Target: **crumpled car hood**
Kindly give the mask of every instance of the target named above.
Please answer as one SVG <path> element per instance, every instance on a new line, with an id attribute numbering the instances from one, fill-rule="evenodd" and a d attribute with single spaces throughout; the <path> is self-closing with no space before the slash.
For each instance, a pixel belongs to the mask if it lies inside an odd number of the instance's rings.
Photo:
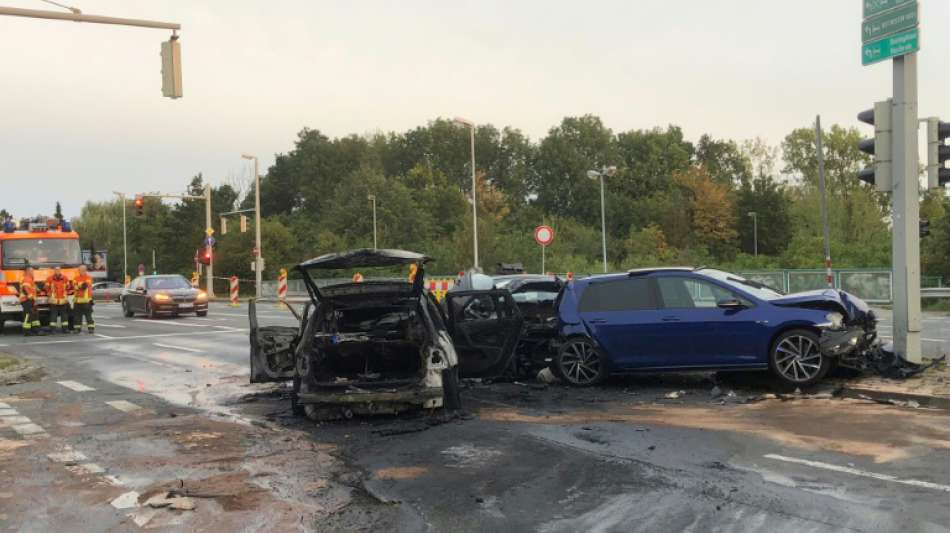
<path id="1" fill-rule="evenodd" d="M 860 320 L 864 318 L 870 309 L 867 303 L 858 297 L 845 291 L 830 289 L 821 289 L 817 290 L 807 291 L 792 294 L 771 300 L 770 303 L 781 306 L 802 307 L 808 307 L 814 305 L 826 304 L 837 305 L 846 313 L 848 320 Z"/>

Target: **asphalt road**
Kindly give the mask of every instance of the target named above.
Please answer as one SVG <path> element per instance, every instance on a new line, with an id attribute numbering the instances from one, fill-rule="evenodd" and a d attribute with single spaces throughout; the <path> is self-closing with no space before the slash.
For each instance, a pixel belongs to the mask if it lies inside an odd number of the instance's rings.
<path id="1" fill-rule="evenodd" d="M 95 427 L 102 432 L 121 422 L 121 409 L 104 401 L 123 402 L 157 413 L 186 410 L 207 419 L 237 422 L 242 427 L 263 424 L 273 429 L 273 441 L 299 433 L 320 450 L 326 449 L 343 466 L 330 477 L 349 489 L 347 503 L 327 512 L 312 511 L 303 528 L 316 530 L 477 531 L 946 531 L 950 529 L 950 417 L 946 412 L 902 408 L 852 400 L 814 399 L 741 403 L 742 398 L 768 390 L 758 380 L 717 381 L 722 391 L 736 390 L 737 396 L 711 397 L 713 375 L 647 376 L 618 380 L 593 391 L 514 384 L 468 384 L 462 394 L 467 416 L 448 420 L 435 413 L 320 425 L 292 416 L 279 388 L 247 385 L 247 310 L 214 303 L 208 316 L 167 319 L 123 318 L 117 305 L 96 305 L 98 334 L 22 338 L 10 325 L 0 340 L 0 351 L 42 362 L 51 376 L 35 387 L 47 386 L 52 396 L 109 394 L 96 404 Z M 112 475 L 135 482 L 142 474 L 130 474 L 128 456 L 139 453 L 172 478 L 176 474 L 145 445 L 101 452 L 96 464 Z M 49 429 L 67 424 L 49 407 L 39 408 L 25 400 L 17 414 L 81 450 L 85 441 Z M 927 353 L 935 354 L 950 344 L 950 320 L 929 314 L 924 323 Z M 314 470 L 339 468 L 332 461 L 286 455 L 279 468 L 290 479 Z M 22 530 L 35 515 L 7 502 L 0 490 L 0 522 Z M 294 324 L 288 312 L 266 304 L 260 311 L 263 324 Z M 127 515 L 91 498 L 87 504 L 101 520 Z M 286 499 L 315 492 L 312 484 L 273 489 Z M 27 437 L 4 426 L 0 417 L 0 443 Z M 64 514 L 48 513 L 46 525 L 53 529 L 67 526 Z M 0 386 L 0 402 L 40 392 L 5 391 Z M 170 528 L 197 529 L 200 518 L 187 517 Z M 889 314 L 883 312 L 881 327 L 885 335 Z M 685 391 L 678 399 L 666 398 L 673 391 Z M 80 392 L 60 383 L 65 381 L 79 385 Z M 55 483 L 48 472 L 37 480 Z M 137 430 L 153 427 L 145 422 Z"/>

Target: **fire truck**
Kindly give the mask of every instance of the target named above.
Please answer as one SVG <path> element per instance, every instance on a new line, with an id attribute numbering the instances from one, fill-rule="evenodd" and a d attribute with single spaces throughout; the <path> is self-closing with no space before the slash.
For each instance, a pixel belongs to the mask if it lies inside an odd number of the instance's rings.
<path id="1" fill-rule="evenodd" d="M 33 267 L 37 289 L 37 303 L 41 321 L 48 323 L 49 311 L 48 294 L 45 280 L 53 275 L 54 267 L 61 267 L 64 276 L 74 280 L 78 275 L 78 268 L 83 262 L 78 232 L 72 231 L 67 222 L 61 222 L 54 218 L 37 217 L 33 219 L 23 219 L 17 224 L 11 220 L 4 222 L 0 231 L 0 332 L 6 321 L 20 322 L 24 316 L 18 297 L 20 284 L 27 266 Z"/>

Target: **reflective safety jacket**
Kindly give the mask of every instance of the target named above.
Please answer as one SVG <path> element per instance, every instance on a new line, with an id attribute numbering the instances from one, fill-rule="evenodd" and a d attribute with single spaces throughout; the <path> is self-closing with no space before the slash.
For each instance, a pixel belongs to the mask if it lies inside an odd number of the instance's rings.
<path id="1" fill-rule="evenodd" d="M 75 292 L 75 304 L 81 304 L 92 302 L 92 290 L 93 280 L 88 274 L 77 276 L 73 283 Z"/>
<path id="2" fill-rule="evenodd" d="M 20 284 L 19 295 L 19 299 L 21 303 L 31 301 L 35 303 L 36 299 L 36 286 L 33 278 L 28 277 L 24 277 Z"/>
<path id="3" fill-rule="evenodd" d="M 47 278 L 47 288 L 49 296 L 49 303 L 53 305 L 65 305 L 67 302 L 67 297 L 70 291 L 69 289 L 70 281 L 65 276 L 61 275 L 57 276 L 55 275 Z"/>

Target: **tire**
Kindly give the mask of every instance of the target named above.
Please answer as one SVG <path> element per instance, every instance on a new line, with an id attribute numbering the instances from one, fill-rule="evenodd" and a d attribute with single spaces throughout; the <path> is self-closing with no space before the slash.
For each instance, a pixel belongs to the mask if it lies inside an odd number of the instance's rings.
<path id="1" fill-rule="evenodd" d="M 129 309 L 127 303 L 123 299 L 121 304 L 122 306 L 123 315 L 127 318 L 130 318 L 134 317 L 134 312 Z"/>
<path id="2" fill-rule="evenodd" d="M 0 335 L 3 335 L 4 333 L 5 319 L 0 319 Z"/>
<path id="3" fill-rule="evenodd" d="M 570 385 L 580 387 L 593 386 L 604 382 L 609 374 L 607 358 L 602 351 L 595 347 L 589 339 L 581 337 L 568 339 L 560 348 L 552 364 L 552 372 Z"/>
<path id="4" fill-rule="evenodd" d="M 460 387 L 458 373 L 458 366 L 442 370 L 443 402 L 443 408 L 448 411 L 457 411 L 461 409 Z"/>
<path id="5" fill-rule="evenodd" d="M 300 389 L 301 380 L 299 376 L 295 376 L 293 379 L 293 387 L 291 395 L 291 406 L 292 414 L 299 417 L 306 416 L 305 406 L 299 403 L 298 396 Z"/>
<path id="6" fill-rule="evenodd" d="M 150 304 L 146 303 L 146 313 L 149 319 L 156 319 L 158 316 L 154 309 Z"/>
<path id="7" fill-rule="evenodd" d="M 803 329 L 795 329 L 784 332 L 776 338 L 770 349 L 769 358 L 769 367 L 774 376 L 785 386 L 789 388 L 798 388 L 812 386 L 826 376 L 831 367 L 831 359 L 820 352 L 819 336 L 811 331 Z"/>
<path id="8" fill-rule="evenodd" d="M 206 311 L 198 311 L 200 312 L 196 312 L 196 316 L 200 317 L 204 317 L 207 316 L 208 312 Z"/>

